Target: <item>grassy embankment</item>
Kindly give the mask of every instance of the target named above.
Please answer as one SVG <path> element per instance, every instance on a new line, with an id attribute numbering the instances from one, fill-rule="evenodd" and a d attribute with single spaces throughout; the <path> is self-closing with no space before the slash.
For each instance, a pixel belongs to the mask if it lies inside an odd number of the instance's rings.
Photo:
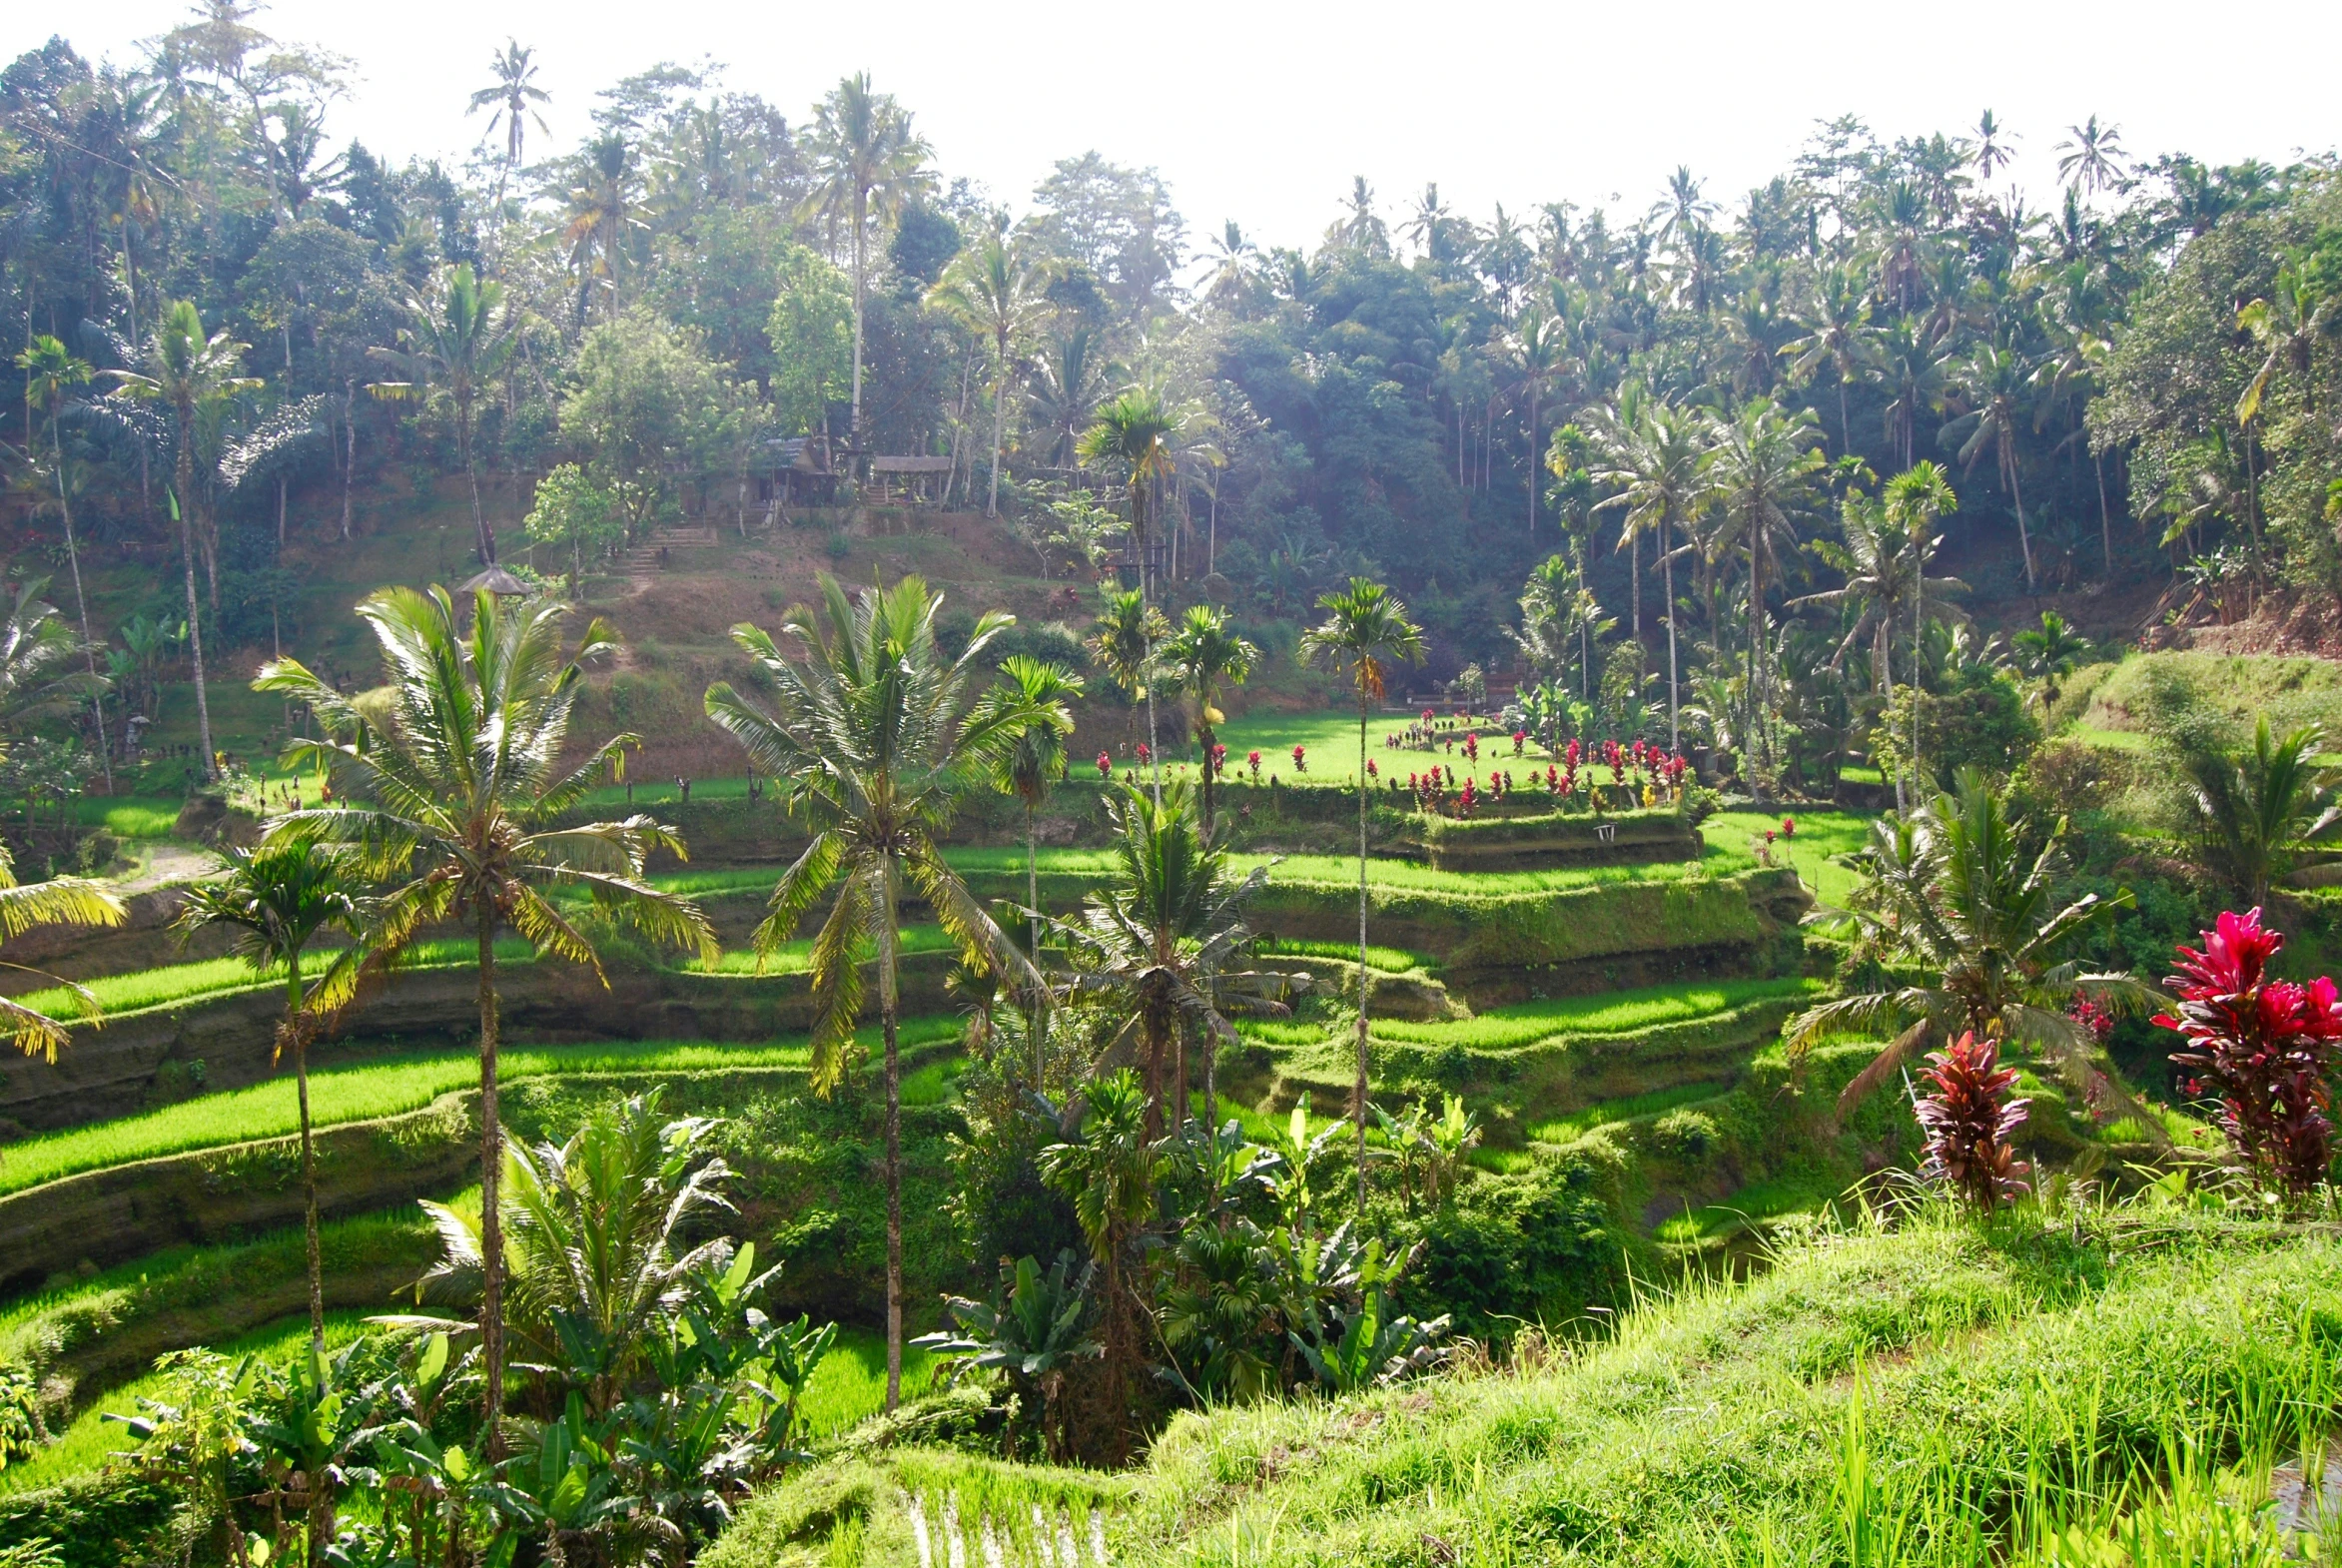
<path id="1" fill-rule="evenodd" d="M 2305 1438 L 2321 1443 L 2341 1387 L 2342 1245 L 2306 1229 L 2235 1224 L 2194 1213 L 2093 1211 L 2047 1218 L 2032 1210 L 1983 1227 L 1931 1215 L 1892 1233 L 1862 1225 L 1786 1246 L 1775 1269 L 1747 1284 L 1695 1280 L 1624 1315 L 1614 1333 L 1498 1371 L 1473 1369 L 1358 1396 L 1190 1412 L 1179 1417 L 1131 1476 L 1029 1467 L 925 1449 L 831 1461 L 767 1490 L 702 1562 L 711 1568 L 831 1562 L 849 1523 L 862 1565 L 915 1562 L 911 1507 L 935 1522 L 948 1495 L 971 1543 L 989 1519 L 1011 1531 L 1010 1555 L 1028 1554 L 1032 1506 L 1070 1510 L 1077 1533 L 1100 1511 L 1117 1561 L 1206 1568 L 1525 1563 L 1787 1565 L 1941 1568 L 1986 1561 L 2162 1567 L 2279 1564 L 2278 1518 L 2260 1509 Z"/>

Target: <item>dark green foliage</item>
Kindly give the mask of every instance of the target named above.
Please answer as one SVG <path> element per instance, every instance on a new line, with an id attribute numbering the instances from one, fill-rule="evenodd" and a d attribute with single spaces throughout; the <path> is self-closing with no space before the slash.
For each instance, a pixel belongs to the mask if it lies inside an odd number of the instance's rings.
<path id="1" fill-rule="evenodd" d="M 124 1563 L 140 1561 L 176 1513 L 180 1500 L 176 1486 L 127 1476 L 109 1476 L 36 1492 L 0 1497 L 0 1551 L 45 1539 L 57 1550 L 62 1568 L 121 1568 Z"/>
<path id="2" fill-rule="evenodd" d="M 1608 1146 L 1586 1144 L 1559 1156 L 1542 1158 L 1523 1176 L 1479 1178 L 1463 1183 L 1454 1201 L 1422 1222 L 1423 1256 L 1401 1290 L 1401 1301 L 1419 1314 L 1451 1313 L 1458 1333 L 1477 1337 L 1508 1337 L 1525 1322 L 1560 1326 L 1592 1306 L 1611 1304 L 1623 1294 L 1630 1259 L 1639 1247 L 1621 1217 L 1624 1167 Z"/>
<path id="3" fill-rule="evenodd" d="M 1981 664 L 1959 668 L 1945 690 L 1925 692 L 1919 697 L 1921 762 L 1937 787 L 1950 788 L 1958 769 L 1973 766 L 2003 778 L 2025 761 L 2041 741 L 2040 728 L 2014 678 Z M 1882 713 L 1876 745 L 1883 764 L 1892 772 L 1909 767 L 1913 696 L 1910 687 L 1900 687 L 1895 701 Z"/>

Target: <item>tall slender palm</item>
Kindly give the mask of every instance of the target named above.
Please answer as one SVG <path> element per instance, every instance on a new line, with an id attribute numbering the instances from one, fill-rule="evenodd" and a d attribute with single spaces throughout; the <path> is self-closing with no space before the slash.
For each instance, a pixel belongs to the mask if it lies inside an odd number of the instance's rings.
<path id="1" fill-rule="evenodd" d="M 578 895 L 650 936 L 713 956 L 718 946 L 705 916 L 689 901 L 655 890 L 643 878 L 645 859 L 655 848 L 684 853 L 675 831 L 646 816 L 579 824 L 570 820 L 589 788 L 618 768 L 638 737 L 621 733 L 577 752 L 566 749 L 587 661 L 615 650 L 615 638 L 599 619 L 589 624 L 574 653 L 563 652 L 564 606 L 548 598 L 502 600 L 482 589 L 473 595 L 468 628 L 446 589 L 401 589 L 379 590 L 356 607 L 381 647 L 385 706 L 361 705 L 293 658 L 265 664 L 253 686 L 309 705 L 324 734 L 290 744 L 285 760 L 297 769 L 325 771 L 335 786 L 335 803 L 285 814 L 272 825 L 270 842 L 346 846 L 362 874 L 390 883 L 371 911 L 369 977 L 393 968 L 421 930 L 443 922 L 467 926 L 476 944 L 485 1256 L 481 1327 L 489 1442 L 498 1449 L 504 1371 L 499 1183 L 503 1165 L 497 1090 L 498 1003 L 493 943 L 507 926 L 545 953 L 601 971 L 592 941 L 554 899 Z"/>
<path id="2" fill-rule="evenodd" d="M 443 268 L 426 289 L 410 293 L 403 306 L 407 321 L 398 331 L 399 348 L 375 348 L 369 353 L 400 379 L 374 385 L 378 396 L 410 396 L 435 388 L 454 404 L 459 455 L 465 469 L 480 561 L 488 567 L 496 563 L 495 538 L 484 520 L 472 451 L 473 407 L 517 347 L 516 323 L 508 314 L 498 320 L 504 292 L 498 282 L 478 278 L 467 262 Z"/>
<path id="3" fill-rule="evenodd" d="M 816 109 L 814 124 L 804 139 L 815 183 L 804 204 L 808 213 L 823 218 L 833 234 L 841 220 L 849 225 L 852 263 L 854 337 L 851 388 L 851 426 L 857 446 L 863 440 L 862 407 L 865 309 L 872 224 L 896 217 L 907 201 L 932 186 L 928 144 L 912 131 L 912 116 L 890 95 L 876 93 L 866 72 L 844 78 Z"/>
<path id="4" fill-rule="evenodd" d="M 598 279 L 606 284 L 606 315 L 614 319 L 621 306 L 621 279 L 630 259 L 630 242 L 643 231 L 641 175 L 634 152 L 621 132 L 613 130 L 591 142 L 576 162 L 574 182 L 562 196 L 559 236 L 579 281 L 574 316 L 580 332 L 588 319 Z"/>
<path id="5" fill-rule="evenodd" d="M 1914 461 L 1918 425 L 1922 413 L 1940 406 L 1947 382 L 1943 349 L 1923 335 L 1912 319 L 1905 316 L 1873 334 L 1872 373 L 1886 394 L 1885 415 L 1887 434 L 1895 441 L 1900 462 L 1907 467 Z"/>
<path id="6" fill-rule="evenodd" d="M 2024 856 L 2025 824 L 2008 818 L 2002 798 L 1976 768 L 1962 768 L 1952 790 L 1906 817 L 1873 824 L 1869 873 L 1844 910 L 1816 914 L 1853 917 L 1867 955 L 1938 976 L 1937 983 L 1898 985 L 1817 1005 L 1788 1023 L 1784 1039 L 1793 1053 L 1834 1035 L 1892 1033 L 1890 1044 L 1849 1085 L 1838 1103 L 1843 1116 L 1936 1036 L 1945 1044 L 1964 1033 L 2030 1046 L 2091 1096 L 2137 1109 L 2113 1078 L 2094 1039 L 2066 1011 L 2077 994 L 2121 1008 L 2156 1002 L 2160 995 L 2125 973 L 2085 973 L 2071 955 L 2081 937 L 2133 902 L 2127 889 L 2103 901 L 2093 894 L 2060 906 L 2053 895 L 2061 835 L 2052 831 L 2036 856 Z M 2162 1126 L 2158 1117 L 2139 1115 L 2151 1136 Z"/>
<path id="7" fill-rule="evenodd" d="M 928 298 L 931 304 L 989 343 L 995 359 L 994 411 L 987 516 L 999 515 L 1000 465 L 1010 385 L 1023 364 L 1025 346 L 1055 309 L 1046 294 L 1057 269 L 1045 258 L 1033 256 L 1023 243 L 991 231 L 957 256 Z"/>
<path id="8" fill-rule="evenodd" d="M 1928 568 L 1944 537 L 1936 531 L 1939 520 L 1955 510 L 1959 502 L 1943 465 L 1927 459 L 1896 475 L 1885 487 L 1883 500 L 1886 516 L 1902 530 L 1919 590 L 1912 602 L 1912 656 L 1913 714 L 1911 770 L 1916 778 L 1923 777 L 1920 750 L 1920 686 L 1923 666 L 1922 645 L 1929 614 Z"/>
<path id="9" fill-rule="evenodd" d="M 1796 522 L 1809 511 L 1816 493 L 1815 475 L 1824 465 L 1810 408 L 1788 416 L 1769 399 L 1752 398 L 1732 417 L 1713 416 L 1710 423 L 1711 450 L 1706 469 L 1708 496 L 1721 520 L 1714 547 L 1743 550 L 1747 565 L 1747 734 L 1752 753 L 1765 753 L 1763 664 L 1758 655 L 1763 636 L 1769 567 L 1777 575 L 1781 557 L 1798 546 Z"/>
<path id="10" fill-rule="evenodd" d="M 1177 1131 L 1191 1114 L 1186 1044 L 1192 1033 L 1206 1041 L 1206 1094 L 1215 1095 L 1215 1048 L 1234 1039 L 1224 1015 L 1282 1016 L 1286 978 L 1238 969 L 1252 934 L 1243 921 L 1244 906 L 1267 884 L 1264 866 L 1235 879 L 1223 851 L 1203 833 L 1185 780 L 1173 779 L 1160 802 L 1130 784 L 1107 805 L 1114 830 L 1115 873 L 1103 890 L 1088 897 L 1081 915 L 1051 924 L 1076 963 L 1062 983 L 1073 1006 L 1103 1006 L 1115 1014 L 1116 1044 L 1135 1038 L 1142 1049 L 1148 1105 L 1145 1127 L 1151 1142 L 1169 1126 Z"/>
<path id="11" fill-rule="evenodd" d="M 1000 682 L 984 700 L 1025 716 L 1012 742 L 996 760 L 998 786 L 1015 795 L 1023 807 L 1027 824 L 1029 953 L 1038 965 L 1041 939 L 1038 888 L 1037 815 L 1069 763 L 1065 744 L 1075 725 L 1068 703 L 1086 696 L 1086 681 L 1062 664 L 1016 654 L 1003 662 Z M 1039 1085 L 1045 1039 L 1038 1026 L 1032 1032 L 1035 1055 L 1035 1085 Z"/>
<path id="12" fill-rule="evenodd" d="M 207 505 L 208 487 L 196 484 L 195 464 L 200 425 L 215 418 L 230 399 L 263 384 L 239 374 L 247 346 L 224 332 L 207 336 L 194 302 L 181 299 L 169 308 L 150 342 L 141 372 L 109 372 L 128 395 L 168 403 L 175 418 L 173 512 L 180 525 L 190 645 L 197 698 L 199 737 L 206 778 L 216 781 L 220 771 L 211 736 L 202 637 L 195 578 L 195 527 L 198 513 Z"/>
<path id="13" fill-rule="evenodd" d="M 2068 137 L 2056 144 L 2058 177 L 2069 189 L 2091 194 L 2114 188 L 2123 181 L 2126 161 L 2119 128 L 2111 123 L 2101 126 L 2094 113 L 2082 125 L 2068 126 Z"/>
<path id="14" fill-rule="evenodd" d="M 1389 670 L 1397 661 L 1420 662 L 1425 652 L 1420 627 L 1407 618 L 1405 605 L 1384 585 L 1353 575 L 1345 588 L 1322 596 L 1317 603 L 1328 617 L 1303 635 L 1298 649 L 1301 662 L 1348 670 L 1357 697 L 1359 720 L 1358 813 L 1359 879 L 1359 949 L 1356 1072 L 1352 1105 L 1357 1137 L 1357 1193 L 1361 1211 L 1365 1200 L 1365 1148 L 1369 1084 L 1367 1005 L 1368 1001 L 1367 730 L 1371 710 L 1385 695 Z"/>
<path id="15" fill-rule="evenodd" d="M 128 913 L 116 895 L 97 883 L 69 875 L 34 884 L 20 884 L 14 877 L 12 854 L 0 844 L 0 943 L 39 928 L 64 925 L 120 926 Z M 38 1056 L 53 1064 L 70 1039 L 67 1025 L 15 999 L 0 997 L 0 1037 L 16 1045 L 26 1056 Z M 76 982 L 60 982 L 76 994 L 83 1018 L 94 1024 L 101 1018 L 96 997 Z"/>
<path id="16" fill-rule="evenodd" d="M 1529 536 L 1533 543 L 1540 481 L 1538 455 L 1542 450 L 1540 411 L 1543 393 L 1560 374 L 1567 351 L 1567 322 L 1559 315 L 1532 307 L 1521 315 L 1510 338 L 1511 367 L 1526 401 L 1527 423 L 1527 450 L 1530 455 L 1527 510 Z"/>
<path id="17" fill-rule="evenodd" d="M 1653 533 L 1658 543 L 1667 606 L 1670 749 L 1680 749 L 1680 690 L 1676 606 L 1672 577 L 1672 532 L 1687 526 L 1705 503 L 1706 432 L 1698 416 L 1654 399 L 1643 403 L 1636 418 L 1602 416 L 1589 421 L 1604 464 L 1593 475 L 1597 483 L 1619 487 L 1619 493 L 1599 503 L 1595 509 L 1624 509 L 1621 548 L 1641 533 Z"/>
<path id="18" fill-rule="evenodd" d="M 41 406 L 46 413 L 54 473 L 83 647 L 91 676 L 99 676 L 96 660 L 97 642 L 91 635 L 85 594 L 79 566 L 78 546 L 71 504 L 71 492 L 60 428 L 65 402 L 77 389 L 91 383 L 96 373 L 88 362 L 72 354 L 59 339 L 42 334 L 15 361 L 26 374 L 28 400 Z M 102 743 L 98 749 L 110 775 L 109 747 Z M 104 717 L 100 709 L 100 732 L 104 733 Z"/>
<path id="19" fill-rule="evenodd" d="M 1143 385 L 1130 389 L 1104 406 L 1078 448 L 1085 459 L 1120 467 L 1125 473 L 1133 542 L 1139 562 L 1139 590 L 1144 606 L 1152 606 L 1155 587 L 1154 512 L 1158 489 L 1173 474 L 1177 455 L 1176 440 L 1183 422 L 1156 388 Z M 1150 756 L 1158 799 L 1161 792 L 1161 757 L 1153 684 L 1147 690 Z M 1154 622 L 1144 614 L 1139 622 L 1148 639 L 1148 665 L 1153 665 Z"/>
<path id="20" fill-rule="evenodd" d="M 1030 397 L 1033 420 L 1053 433 L 1044 461 L 1071 466 L 1079 461 L 1081 434 L 1090 427 L 1108 389 L 1110 366 L 1100 335 L 1088 328 L 1076 328 L 1054 342 L 1036 366 Z"/>
<path id="21" fill-rule="evenodd" d="M 2013 153 L 2008 144 L 2015 138 L 1997 119 L 1993 111 L 1987 108 L 1981 114 L 1975 129 L 1975 140 L 1972 145 L 1972 159 L 1981 180 L 1989 181 L 1997 170 L 2012 161 Z"/>
<path id="22" fill-rule="evenodd" d="M 307 1056 L 318 1016 L 349 996 L 356 973 L 362 917 L 360 892 L 347 859 L 311 843 L 296 840 L 252 850 L 229 848 L 225 875 L 191 885 L 177 922 L 185 934 L 220 928 L 234 932 L 237 949 L 257 972 L 282 969 L 286 985 L 285 1014 L 278 1025 L 274 1062 L 280 1062 L 290 1047 L 296 1076 L 303 1187 L 305 1238 L 313 1350 L 324 1352 L 324 1320 L 318 1198 Z M 303 957 L 313 943 L 331 931 L 349 939 L 314 988 L 304 992 Z"/>
<path id="23" fill-rule="evenodd" d="M 1876 498 L 1850 494 L 1842 506 L 1842 544 L 1820 539 L 1813 545 L 1824 561 L 1842 574 L 1842 586 L 1791 600 L 1791 607 L 1818 604 L 1854 610 L 1853 620 L 1831 663 L 1835 669 L 1866 632 L 1871 636 L 1871 664 L 1883 709 L 1893 701 L 1893 640 L 1902 621 L 1908 618 L 1917 636 L 1933 605 L 1938 614 L 1948 611 L 1947 596 L 1966 589 L 1959 579 L 1925 575 L 1926 552 L 1915 551 L 1909 529 Z M 1895 779 L 1898 811 L 1910 804 L 1904 775 Z"/>
<path id="24" fill-rule="evenodd" d="M 2009 643 L 2019 667 L 2025 674 L 2043 681 L 2042 701 L 2045 709 L 2056 705 L 2059 679 L 2075 670 L 2092 649 L 2092 642 L 2078 633 L 2054 610 L 2043 610 L 2037 627 L 2017 631 Z"/>
<path id="25" fill-rule="evenodd" d="M 540 131 L 551 133 L 537 105 L 551 102 L 549 93 L 533 84 L 537 71 L 533 48 L 518 45 L 516 39 L 509 39 L 502 50 L 491 56 L 492 84 L 470 93 L 466 114 L 475 114 L 484 109 L 494 110 L 483 134 L 492 137 L 501 124 L 506 139 L 505 172 L 517 169 L 522 161 L 525 124 L 532 119 Z"/>
<path id="26" fill-rule="evenodd" d="M 1219 706 L 1223 685 L 1241 685 L 1261 656 L 1258 647 L 1234 631 L 1231 618 L 1225 611 L 1209 605 L 1190 606 L 1174 634 L 1161 648 L 1161 661 L 1168 684 L 1191 701 L 1195 710 L 1195 730 L 1202 749 L 1201 807 L 1203 832 L 1208 839 L 1215 834 L 1215 767 L 1213 757 L 1217 725 L 1226 720 Z"/>
<path id="27" fill-rule="evenodd" d="M 1147 603 L 1142 588 L 1104 591 L 1101 608 L 1084 648 L 1133 703 L 1151 702 L 1159 667 L 1159 648 L 1171 635 L 1171 626 L 1160 610 Z"/>
<path id="28" fill-rule="evenodd" d="M 1814 281 L 1810 297 L 1796 320 L 1802 336 L 1783 346 L 1780 353 L 1791 358 L 1793 373 L 1806 378 L 1826 364 L 1833 370 L 1841 418 L 1841 454 L 1853 451 L 1847 391 L 1860 377 L 1870 358 L 1871 291 L 1854 268 L 1833 266 L 1822 269 Z"/>
<path id="29" fill-rule="evenodd" d="M 875 950 L 883 1041 L 885 1176 L 887 1190 L 887 1405 L 900 1402 L 902 1336 L 902 1259 L 899 1017 L 900 903 L 907 877 L 965 953 L 1031 996 L 1036 974 L 944 860 L 938 843 L 964 793 L 998 772 L 1021 734 L 1049 716 L 1014 700 L 980 701 L 986 650 L 1015 618 L 988 610 L 956 659 L 938 647 L 935 622 L 943 598 L 915 575 L 852 595 L 825 573 L 820 610 L 793 608 L 781 625 L 802 657 L 794 660 L 764 631 L 745 622 L 732 628 L 735 642 L 764 670 L 774 695 L 770 709 L 718 681 L 705 694 L 706 715 L 740 743 L 757 770 L 773 778 L 781 801 L 815 836 L 781 876 L 754 941 L 761 956 L 787 940 L 820 897 L 837 890 L 812 952 L 812 1080 L 819 1093 L 831 1093 L 843 1079 L 863 998 L 862 966 Z"/>
<path id="30" fill-rule="evenodd" d="M 2028 593 L 2035 587 L 2035 571 L 2018 470 L 2021 431 L 2027 416 L 2032 370 L 2015 351 L 1984 344 L 1957 368 L 1954 385 L 1968 411 L 1947 427 L 1947 439 L 1959 438 L 1958 457 L 1967 469 L 1988 445 L 1994 452 L 1999 478 L 2010 497 L 2017 518 Z"/>

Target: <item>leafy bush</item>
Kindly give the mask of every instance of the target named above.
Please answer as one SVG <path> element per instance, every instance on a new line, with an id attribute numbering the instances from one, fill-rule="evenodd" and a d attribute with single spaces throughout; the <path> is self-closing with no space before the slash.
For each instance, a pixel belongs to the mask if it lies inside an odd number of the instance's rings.
<path id="1" fill-rule="evenodd" d="M 1652 1127 L 1649 1138 L 1650 1149 L 1661 1158 L 1689 1168 L 1703 1163 L 1721 1146 L 1722 1134 L 1714 1118 L 1704 1112 L 1682 1107 L 1664 1114 Z"/>
<path id="2" fill-rule="evenodd" d="M 1565 1155 L 1538 1160 L 1519 1176 L 1481 1177 L 1464 1183 L 1452 1202 L 1423 1222 L 1423 1253 L 1401 1294 L 1411 1312 L 1450 1314 L 1458 1332 L 1482 1338 L 1507 1337 L 1525 1323 L 1555 1324 L 1618 1298 L 1626 1287 L 1629 1255 L 1637 1244 L 1619 1217 L 1625 1166 L 1616 1148 L 1597 1136 L 1573 1146 Z"/>

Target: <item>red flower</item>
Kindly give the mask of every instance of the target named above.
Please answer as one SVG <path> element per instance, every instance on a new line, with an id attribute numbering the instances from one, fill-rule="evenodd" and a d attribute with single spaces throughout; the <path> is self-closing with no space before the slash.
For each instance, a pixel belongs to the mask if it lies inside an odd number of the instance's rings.
<path id="1" fill-rule="evenodd" d="M 1767 828 L 1763 834 L 1764 841 L 1769 846 L 1775 842 L 1777 835 L 1775 830 L 1771 828 Z"/>
<path id="2" fill-rule="evenodd" d="M 1261 752 L 1254 748 L 1247 753 L 1247 763 L 1250 773 L 1256 782 L 1262 765 Z"/>
<path id="3" fill-rule="evenodd" d="M 1781 832 L 1784 838 L 1794 838 L 1796 830 L 1796 824 L 1794 818 L 1784 818 L 1781 827 Z"/>
<path id="4" fill-rule="evenodd" d="M 1103 778 L 1111 778 L 1113 771 L 1113 762 L 1108 752 L 1101 750 L 1096 759 L 1096 765 Z"/>
<path id="5" fill-rule="evenodd" d="M 1468 762 L 1476 763 L 1479 750 L 1475 731 L 1466 734 L 1464 741 L 1464 753 Z"/>
<path id="6" fill-rule="evenodd" d="M 1522 755 L 1527 735 L 1526 730 L 1516 730 L 1512 736 L 1514 756 Z"/>
<path id="7" fill-rule="evenodd" d="M 1379 777 L 1379 772 L 1378 767 L 1374 759 L 1368 758 L 1366 765 L 1366 769 L 1369 777 Z"/>
<path id="8" fill-rule="evenodd" d="M 1305 748 L 1299 744 L 1295 744 L 1292 749 L 1291 756 L 1296 773 L 1302 773 L 1306 771 L 1304 752 Z"/>
<path id="9" fill-rule="evenodd" d="M 1569 771 L 1574 774 L 1581 757 L 1581 744 L 1579 739 L 1573 736 L 1567 743 L 1565 755 Z"/>
<path id="10" fill-rule="evenodd" d="M 1143 765 L 1153 760 L 1151 750 L 1147 743 L 1141 742 L 1136 747 L 1139 760 Z"/>

